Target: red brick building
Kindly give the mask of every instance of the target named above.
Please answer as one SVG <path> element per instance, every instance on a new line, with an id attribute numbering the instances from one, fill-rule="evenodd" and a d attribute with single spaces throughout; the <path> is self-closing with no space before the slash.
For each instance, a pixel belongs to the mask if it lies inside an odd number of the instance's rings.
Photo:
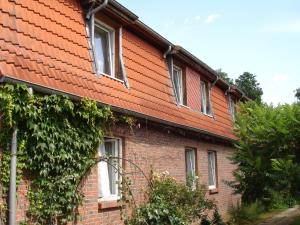
<path id="1" fill-rule="evenodd" d="M 228 158 L 234 150 L 232 143 L 236 140 L 233 129 L 234 103 L 244 99 L 242 92 L 219 79 L 215 71 L 183 48 L 173 44 L 139 21 L 137 16 L 114 0 L 104 1 L 80 0 L 28 0 L 24 1 L 0 0 L 0 82 L 23 82 L 34 88 L 36 92 L 66 94 L 75 98 L 87 97 L 95 100 L 101 105 L 109 105 L 115 111 L 124 113 L 135 117 L 139 125 L 131 131 L 126 128 L 118 127 L 107 137 L 104 145 L 99 147 L 99 154 L 110 154 L 132 160 L 140 166 L 147 175 L 151 167 L 160 172 L 167 171 L 179 181 L 185 182 L 188 174 L 198 175 L 201 183 L 207 185 L 209 197 L 217 201 L 220 211 L 225 214 L 229 206 L 239 201 L 239 197 L 233 195 L 231 189 L 223 182 L 233 180 L 232 173 L 234 167 Z M 80 211 L 81 218 L 78 224 L 105 224 L 109 225 L 120 224 L 120 214 L 117 202 L 119 196 L 117 182 L 119 178 L 118 174 L 113 173 L 107 164 L 101 162 L 92 172 L 86 181 L 84 189 L 85 196 L 84 203 Z M 26 200 L 26 186 L 24 182 L 19 188 L 17 221 L 24 219 L 28 204 Z M 137 181 L 136 193 L 146 184 L 141 177 L 136 177 Z M 126 168 L 127 164 L 121 165 Z"/>

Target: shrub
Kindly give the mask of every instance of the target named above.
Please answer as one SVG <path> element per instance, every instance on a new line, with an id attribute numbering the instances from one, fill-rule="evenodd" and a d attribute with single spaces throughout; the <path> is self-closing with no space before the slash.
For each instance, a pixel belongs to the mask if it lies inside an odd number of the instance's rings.
<path id="1" fill-rule="evenodd" d="M 235 125 L 235 130 L 239 140 L 236 146 L 237 148 L 232 158 L 233 163 L 237 165 L 237 169 L 234 174 L 236 182 L 229 182 L 229 185 L 235 189 L 236 193 L 242 194 L 242 202 L 249 204 L 259 199 L 267 208 L 273 207 L 279 207 L 282 201 L 278 198 L 278 203 L 274 202 L 274 191 L 288 199 L 289 205 L 295 201 L 292 199 L 299 195 L 300 189 L 300 121 L 300 104 L 282 105 L 275 107 L 271 105 L 261 104 L 257 104 L 254 102 L 249 102 L 241 104 Z"/>
<path id="2" fill-rule="evenodd" d="M 134 209 L 131 218 L 124 222 L 128 225 L 141 225 L 145 224 L 154 225 L 158 224 L 163 225 L 186 225 L 196 221 L 207 220 L 209 212 L 213 213 L 217 223 L 223 221 L 217 212 L 216 206 L 213 201 L 206 199 L 205 196 L 206 191 L 200 184 L 195 188 L 176 182 L 176 180 L 165 173 L 161 174 L 152 174 L 151 183 L 147 195 L 147 203 Z"/>

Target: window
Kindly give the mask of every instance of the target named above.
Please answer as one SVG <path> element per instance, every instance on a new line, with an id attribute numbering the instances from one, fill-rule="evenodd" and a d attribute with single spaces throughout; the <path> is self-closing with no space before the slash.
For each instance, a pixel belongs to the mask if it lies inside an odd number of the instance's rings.
<path id="1" fill-rule="evenodd" d="M 217 187 L 216 176 L 216 152 L 213 151 L 209 151 L 208 154 L 208 181 L 209 189 L 215 189 Z"/>
<path id="2" fill-rule="evenodd" d="M 114 76 L 114 30 L 105 26 L 101 25 L 98 22 L 95 26 L 94 35 L 94 45 L 95 61 L 98 75 L 99 74 L 105 74 L 110 76 Z"/>
<path id="3" fill-rule="evenodd" d="M 201 111 L 202 113 L 207 115 L 211 115 L 212 111 L 211 111 L 210 94 L 210 90 L 207 82 L 203 81 L 201 81 Z"/>
<path id="4" fill-rule="evenodd" d="M 100 145 L 98 152 L 100 156 L 104 157 L 108 157 L 107 161 L 102 161 L 98 163 L 98 177 L 99 197 L 103 200 L 116 200 L 120 197 L 119 187 L 119 183 L 121 178 L 119 173 L 119 169 L 121 165 L 121 159 L 120 161 L 121 153 L 121 139 L 113 138 L 105 138 L 104 143 Z M 117 158 L 109 158 L 110 157 L 119 157 Z"/>
<path id="5" fill-rule="evenodd" d="M 175 89 L 175 93 L 178 103 L 182 105 L 183 103 L 183 85 L 182 69 L 181 69 L 178 67 L 174 66 L 173 69 L 173 77 Z"/>
<path id="6" fill-rule="evenodd" d="M 234 101 L 231 96 L 232 95 L 229 95 L 228 102 L 229 106 L 229 110 L 233 120 L 235 120 L 235 105 Z"/>
<path id="7" fill-rule="evenodd" d="M 186 169 L 186 177 L 187 185 L 193 188 L 194 190 L 196 187 L 196 150 L 191 148 L 187 148 L 185 151 Z"/>

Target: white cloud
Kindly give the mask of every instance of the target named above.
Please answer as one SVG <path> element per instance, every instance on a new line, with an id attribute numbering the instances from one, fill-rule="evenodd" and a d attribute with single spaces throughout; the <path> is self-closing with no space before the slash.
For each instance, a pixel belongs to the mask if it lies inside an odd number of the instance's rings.
<path id="1" fill-rule="evenodd" d="M 300 32 L 300 19 L 296 20 L 287 22 L 289 23 L 279 24 L 272 27 L 271 28 L 270 30 L 274 32 Z"/>
<path id="2" fill-rule="evenodd" d="M 205 19 L 204 23 L 207 24 L 209 24 L 213 22 L 218 18 L 221 16 L 218 14 L 211 14 Z"/>

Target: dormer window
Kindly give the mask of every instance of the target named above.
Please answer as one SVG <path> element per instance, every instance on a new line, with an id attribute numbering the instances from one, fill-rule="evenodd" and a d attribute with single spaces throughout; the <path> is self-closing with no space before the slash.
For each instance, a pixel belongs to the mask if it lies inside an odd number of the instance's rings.
<path id="1" fill-rule="evenodd" d="M 210 98 L 210 90 L 208 82 L 204 81 L 201 81 L 201 112 L 206 115 L 210 115 L 212 114 Z"/>
<path id="2" fill-rule="evenodd" d="M 235 118 L 235 112 L 236 114 L 235 109 L 235 103 L 231 95 L 229 95 L 228 100 L 229 109 L 231 116 L 234 122 Z"/>
<path id="3" fill-rule="evenodd" d="M 180 105 L 186 106 L 187 101 L 186 100 L 186 92 L 185 75 L 181 67 L 173 65 L 173 75 L 174 89 L 177 103 Z"/>
<path id="4" fill-rule="evenodd" d="M 96 68 L 97 74 L 103 74 L 108 75 L 113 77 L 115 76 L 114 71 L 114 46 L 115 34 L 114 29 L 107 26 L 105 26 L 99 23 L 95 23 L 94 38 L 94 42 L 95 58 Z"/>
<path id="5" fill-rule="evenodd" d="M 178 104 L 182 105 L 183 103 L 183 82 L 182 73 L 182 69 L 176 66 L 174 66 L 173 69 L 173 76 L 175 92 L 178 103 Z"/>

